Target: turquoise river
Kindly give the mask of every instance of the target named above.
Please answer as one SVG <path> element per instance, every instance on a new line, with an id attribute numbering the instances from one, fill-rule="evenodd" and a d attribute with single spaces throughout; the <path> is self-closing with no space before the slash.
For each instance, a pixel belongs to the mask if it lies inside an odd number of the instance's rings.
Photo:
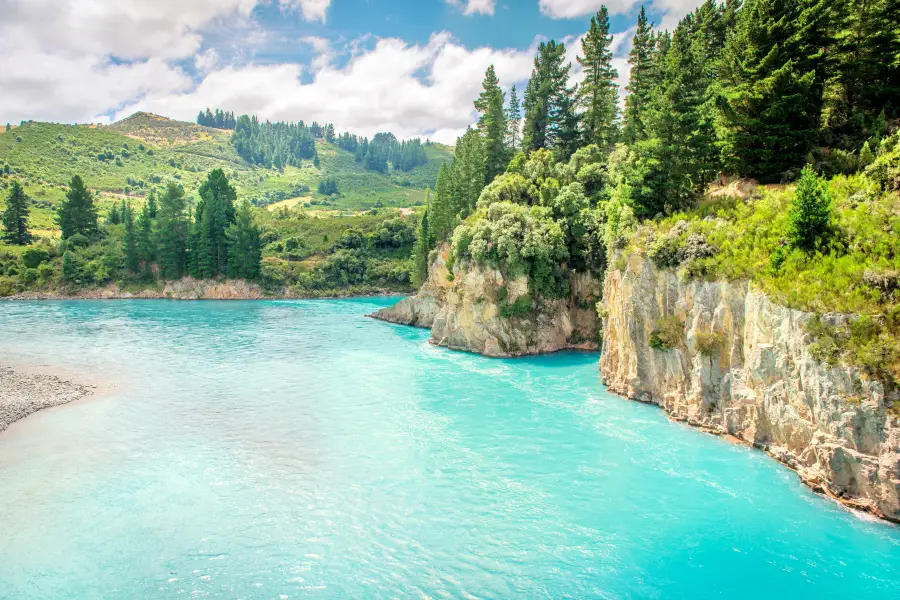
<path id="1" fill-rule="evenodd" d="M 900 599 L 900 528 L 854 514 L 802 487 L 794 473 L 761 453 L 671 421 L 658 408 L 621 399 L 601 387 L 596 354 L 566 353 L 519 360 L 493 360 L 430 346 L 427 332 L 364 318 L 389 298 L 334 301 L 190 302 L 145 301 L 0 302 L 0 363 L 54 367 L 113 388 L 105 394 L 34 414 L 0 434 L 0 597 L 5 600 L 223 598 L 841 598 Z"/>

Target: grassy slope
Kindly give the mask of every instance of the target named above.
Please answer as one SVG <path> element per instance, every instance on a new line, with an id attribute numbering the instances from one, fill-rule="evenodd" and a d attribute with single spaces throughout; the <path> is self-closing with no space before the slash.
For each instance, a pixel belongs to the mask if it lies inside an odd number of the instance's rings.
<path id="1" fill-rule="evenodd" d="M 423 201 L 425 185 L 433 185 L 440 162 L 450 159 L 453 150 L 436 144 L 427 149 L 430 162 L 408 174 L 400 172 L 384 175 L 366 170 L 356 164 L 352 155 L 324 141 L 320 142 L 321 167 L 317 169 L 310 163 L 300 168 L 289 167 L 282 172 L 247 165 L 235 152 L 229 141 L 230 132 L 172 120 L 146 113 L 139 113 L 110 126 L 68 125 L 32 122 L 0 134 L 0 167 L 9 164 L 16 178 L 25 185 L 27 194 L 36 201 L 32 216 L 33 227 L 46 235 L 54 230 L 53 209 L 64 194 L 66 185 L 74 174 L 82 175 L 88 187 L 101 193 L 100 205 L 102 213 L 127 190 L 132 196 L 141 197 L 151 188 L 160 188 L 169 180 L 178 180 L 192 197 L 209 170 L 223 168 L 236 186 L 240 198 L 250 199 L 308 197 L 305 201 L 326 199 L 316 193 L 319 181 L 330 174 L 338 178 L 340 195 L 327 200 L 335 208 L 355 210 L 368 208 L 380 203 L 386 206 L 406 207 Z M 0 196 L 4 196 L 10 177 L 0 178 Z M 99 153 L 115 155 L 112 160 L 98 160 Z M 297 188 L 307 185 L 312 192 L 300 194 Z"/>

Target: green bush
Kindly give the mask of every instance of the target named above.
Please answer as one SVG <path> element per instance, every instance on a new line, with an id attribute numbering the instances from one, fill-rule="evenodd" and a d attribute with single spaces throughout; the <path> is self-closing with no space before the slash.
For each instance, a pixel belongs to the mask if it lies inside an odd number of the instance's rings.
<path id="1" fill-rule="evenodd" d="M 659 350 L 669 350 L 682 347 L 684 343 L 684 329 L 685 325 L 684 321 L 673 315 L 662 317 L 656 321 L 654 328 L 650 335 L 649 342 L 649 347 Z"/>
<path id="2" fill-rule="evenodd" d="M 726 341 L 724 333 L 719 331 L 698 331 L 695 336 L 695 346 L 700 354 L 707 357 L 712 357 L 719 353 L 724 349 Z"/>
<path id="3" fill-rule="evenodd" d="M 22 254 L 22 262 L 25 267 L 29 269 L 34 269 L 49 259 L 49 253 L 46 249 L 37 247 L 29 247 L 24 250 Z"/>

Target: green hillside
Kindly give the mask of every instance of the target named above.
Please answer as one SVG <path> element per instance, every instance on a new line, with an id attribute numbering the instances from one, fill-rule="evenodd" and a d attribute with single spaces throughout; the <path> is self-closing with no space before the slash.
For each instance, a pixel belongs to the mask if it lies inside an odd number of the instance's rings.
<path id="1" fill-rule="evenodd" d="M 110 126 L 79 125 L 27 122 L 0 135 L 0 168 L 9 173 L 0 179 L 0 193 L 6 190 L 12 177 L 19 180 L 33 200 L 32 226 L 49 234 L 54 229 L 53 212 L 72 176 L 81 175 L 88 186 L 99 194 L 101 211 L 124 196 L 142 198 L 150 189 L 160 188 L 172 179 L 180 182 L 190 198 L 210 170 L 223 168 L 237 189 L 239 197 L 263 206 L 290 199 L 297 199 L 290 203 L 344 210 L 359 210 L 378 206 L 409 207 L 423 202 L 426 186 L 433 186 L 440 164 L 452 156 L 452 148 L 435 144 L 427 146 L 429 162 L 408 173 L 391 171 L 387 175 L 367 170 L 355 162 L 353 155 L 324 140 L 319 140 L 320 168 L 309 162 L 300 167 L 287 167 L 282 171 L 249 165 L 238 156 L 230 142 L 230 132 L 173 120 L 147 113 L 138 113 Z M 330 176 L 337 180 L 339 193 L 335 197 L 317 194 L 318 182 Z"/>

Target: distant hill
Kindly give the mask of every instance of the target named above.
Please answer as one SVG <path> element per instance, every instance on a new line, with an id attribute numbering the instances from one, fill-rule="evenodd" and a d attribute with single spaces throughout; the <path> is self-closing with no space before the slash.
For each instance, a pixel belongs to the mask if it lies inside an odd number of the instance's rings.
<path id="1" fill-rule="evenodd" d="M 428 163 L 409 172 L 393 171 L 383 174 L 367 170 L 357 164 L 353 155 L 324 140 L 318 140 L 319 168 L 305 161 L 302 167 L 287 167 L 282 171 L 251 166 L 238 156 L 230 142 L 231 132 L 174 120 L 142 111 L 109 126 L 27 122 L 0 135 L 0 169 L 9 166 L 10 174 L 0 178 L 0 189 L 5 189 L 13 177 L 24 183 L 27 193 L 37 202 L 33 217 L 34 226 L 40 229 L 53 229 L 52 208 L 63 196 L 66 185 L 73 175 L 82 175 L 88 187 L 101 193 L 101 205 L 128 196 L 142 199 L 151 188 L 161 189 L 169 180 L 179 181 L 191 197 L 210 170 L 222 167 L 236 186 L 239 196 L 262 206 L 282 201 L 347 210 L 359 210 L 379 206 L 409 207 L 423 202 L 426 186 L 433 186 L 440 164 L 452 158 L 452 148 L 437 144 L 427 146 Z M 338 181 L 339 195 L 327 197 L 317 193 L 319 181 L 332 176 Z"/>

